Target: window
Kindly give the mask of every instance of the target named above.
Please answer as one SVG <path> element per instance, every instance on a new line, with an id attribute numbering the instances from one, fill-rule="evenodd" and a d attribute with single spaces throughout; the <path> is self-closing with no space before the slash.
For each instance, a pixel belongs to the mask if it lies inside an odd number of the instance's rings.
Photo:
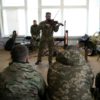
<path id="1" fill-rule="evenodd" d="M 86 6 L 87 4 L 87 0 L 64 0 L 64 5 L 69 6 Z"/>
<path id="2" fill-rule="evenodd" d="M 43 20 L 45 20 L 45 13 L 49 11 L 52 15 L 52 19 L 56 20 L 59 22 L 64 23 L 65 19 L 66 21 L 66 27 L 60 27 L 59 31 L 56 33 L 54 33 L 54 36 L 63 36 L 64 34 L 64 30 L 69 30 L 69 36 L 81 36 L 87 33 L 90 35 L 99 30 L 100 32 L 100 0 L 1 0 L 0 3 L 1 7 L 0 12 L 0 19 L 1 23 L 0 26 L 1 31 L 0 33 L 3 33 L 2 37 L 3 36 L 9 36 L 9 35 L 12 31 L 12 30 L 16 29 L 20 35 L 31 35 L 30 32 L 30 26 L 34 23 L 32 23 L 34 19 L 37 20 L 38 23 Z"/>
<path id="3" fill-rule="evenodd" d="M 11 34 L 13 30 L 16 30 L 18 33 L 18 35 L 24 35 L 25 33 L 25 24 L 26 26 L 25 21 L 25 10 L 21 9 L 13 10 L 9 10 L 5 9 L 7 10 L 3 10 L 3 15 L 4 29 L 4 34 L 5 36 L 9 36 L 9 34 Z"/>
<path id="4" fill-rule="evenodd" d="M 33 20 L 37 20 L 38 23 L 38 0 L 27 0 L 27 26 L 28 30 L 27 35 L 31 35 L 30 32 L 30 28 L 33 23 Z"/>
<path id="5" fill-rule="evenodd" d="M 60 0 L 42 0 L 42 6 L 56 6 L 60 5 Z"/>
<path id="6" fill-rule="evenodd" d="M 69 30 L 69 36 L 80 36 L 85 34 L 86 32 L 87 27 L 86 29 L 87 26 L 87 22 L 86 24 L 87 20 L 87 16 L 86 9 L 84 8 L 75 8 L 77 9 L 73 8 L 75 9 L 72 8 L 70 9 L 64 9 L 64 20 L 66 20 L 66 29 Z"/>
<path id="7" fill-rule="evenodd" d="M 4 6 L 24 6 L 24 0 L 2 0 L 3 7 Z"/>
<path id="8" fill-rule="evenodd" d="M 96 0 L 95 2 L 95 0 L 91 0 L 91 2 L 89 4 L 89 17 L 90 15 L 89 20 L 88 29 L 88 33 L 92 35 L 96 32 L 100 31 L 100 3 L 99 5 L 100 1 L 100 0 Z"/>

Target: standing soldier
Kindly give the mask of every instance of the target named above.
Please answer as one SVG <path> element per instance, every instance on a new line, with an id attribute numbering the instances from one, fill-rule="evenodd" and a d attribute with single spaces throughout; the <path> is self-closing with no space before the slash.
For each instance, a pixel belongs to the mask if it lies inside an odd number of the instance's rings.
<path id="1" fill-rule="evenodd" d="M 37 65 L 41 62 L 41 58 L 43 51 L 44 48 L 47 43 L 49 51 L 49 55 L 48 60 L 50 65 L 52 62 L 53 48 L 54 47 L 53 34 L 54 31 L 57 32 L 59 28 L 59 27 L 61 24 L 53 20 L 51 20 L 51 14 L 52 13 L 48 12 L 46 14 L 46 20 L 41 22 L 40 21 L 39 27 L 42 33 L 41 39 L 40 42 L 39 51 L 37 60 L 36 65 Z"/>
<path id="2" fill-rule="evenodd" d="M 40 33 L 39 28 L 37 24 L 37 21 L 35 20 L 33 20 L 33 25 L 31 25 L 30 32 L 32 37 L 31 44 L 33 48 L 33 46 L 37 47 L 38 45 L 38 41 L 37 41 L 40 37 Z"/>

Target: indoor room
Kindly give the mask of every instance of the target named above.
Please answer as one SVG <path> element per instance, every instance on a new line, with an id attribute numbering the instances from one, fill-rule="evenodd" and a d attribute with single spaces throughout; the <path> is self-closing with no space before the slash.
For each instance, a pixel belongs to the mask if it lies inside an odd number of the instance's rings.
<path id="1" fill-rule="evenodd" d="M 68 79 L 71 75 L 77 77 L 76 81 L 82 77 L 84 77 L 88 79 L 87 73 L 88 73 L 92 72 L 93 78 L 95 78 L 100 71 L 100 0 L 0 0 L 0 73 L 5 72 L 5 69 L 9 68 L 10 64 L 14 62 L 23 63 L 23 61 L 14 61 L 14 59 L 17 59 L 17 56 L 29 55 L 24 58 L 24 63 L 29 63 L 32 68 L 36 71 L 42 76 L 44 80 L 46 85 L 49 86 L 49 79 L 53 82 L 54 79 L 59 78 L 59 79 L 57 84 L 57 82 L 53 83 L 56 84 L 59 88 L 58 90 L 52 85 L 50 85 L 49 91 L 51 88 L 56 89 L 55 91 L 49 93 L 51 93 L 55 92 L 49 100 L 96 100 L 100 100 L 100 98 L 94 97 L 91 99 L 83 99 L 83 98 L 77 99 L 76 98 L 75 96 L 70 97 L 69 92 L 68 93 L 69 97 L 66 97 L 60 98 L 60 95 L 56 97 L 56 94 L 64 93 L 63 92 L 64 87 L 63 88 L 58 85 L 62 81 L 59 81 L 60 79 Z M 76 65 L 78 66 L 84 65 L 85 67 L 79 68 L 77 71 L 80 69 L 80 73 L 82 73 L 82 76 L 81 74 L 77 74 L 73 75 L 76 69 Z M 60 68 L 61 66 L 65 68 L 66 66 L 69 68 L 67 69 L 62 69 L 65 70 L 66 75 L 70 75 L 67 78 L 64 76 L 60 77 L 60 75 L 64 74 L 64 72 L 62 72 Z M 70 82 L 77 83 L 74 79 L 71 82 L 71 78 L 68 82 L 63 81 L 67 84 L 67 82 L 69 87 L 71 87 Z M 93 90 L 96 86 L 95 85 L 95 81 L 96 79 L 93 79 Z M 56 74 L 53 73 L 54 77 L 48 72 L 55 72 Z M 49 99 L 33 99 L 35 100 L 47 100 Z M 15 99 L 18 100 L 28 100 L 26 96 L 26 99 Z M 68 66 L 72 66 L 73 67 L 74 65 L 75 62 L 75 66 L 74 68 L 68 67 Z M 12 99 L 1 99 L 4 100 L 14 100 Z M 14 52 L 14 47 L 19 47 L 15 50 Z M 82 97 L 82 93 L 86 90 L 83 90 L 81 94 L 80 96 Z M 67 96 L 67 89 L 65 89 L 66 94 Z M 50 74 L 52 78 L 48 78 L 49 76 Z M 59 73 L 55 68 L 58 68 Z M 29 79 L 31 76 L 30 74 L 26 74 L 29 75 Z M 63 85 L 62 84 L 65 88 L 68 86 Z M 71 74 L 68 74 L 70 71 L 71 70 Z M 60 90 L 60 93 L 56 92 Z M 62 65 L 58 64 L 60 62 Z M 81 79 L 80 83 L 83 81 Z M 81 84 L 79 84 L 82 89 Z M 79 95 L 76 94 L 78 98 Z M 76 57 L 74 56 L 75 53 Z M 76 62 L 79 64 L 77 65 Z M 89 68 L 87 67 L 86 66 L 89 66 Z M 54 68 L 53 70 L 50 69 Z M 11 74 L 8 73 L 10 76 Z M 54 76 L 59 75 L 56 77 Z M 18 50 L 19 54 L 17 52 Z M 89 72 L 86 71 L 89 70 Z M 19 51 L 22 50 L 24 51 Z M 82 56 L 83 58 L 80 57 Z M 76 58 L 79 57 L 81 58 Z M 82 59 L 83 61 L 80 60 Z M 91 76 L 90 74 L 89 77 Z M 7 93 L 10 95 L 8 92 Z"/>

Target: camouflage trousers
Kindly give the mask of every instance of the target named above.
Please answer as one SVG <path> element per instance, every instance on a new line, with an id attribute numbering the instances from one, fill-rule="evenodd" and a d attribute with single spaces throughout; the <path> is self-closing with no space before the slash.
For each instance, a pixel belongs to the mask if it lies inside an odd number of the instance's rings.
<path id="1" fill-rule="evenodd" d="M 46 46 L 48 47 L 49 54 L 48 59 L 49 62 L 52 63 L 52 59 L 54 46 L 54 42 L 53 38 L 47 39 L 49 38 L 45 39 L 41 39 L 39 47 L 38 60 L 42 60 L 43 52 Z"/>
<path id="2" fill-rule="evenodd" d="M 35 39 L 37 38 L 32 38 L 31 41 L 31 46 L 34 48 L 32 49 L 37 48 L 38 48 L 39 44 L 39 40 Z"/>

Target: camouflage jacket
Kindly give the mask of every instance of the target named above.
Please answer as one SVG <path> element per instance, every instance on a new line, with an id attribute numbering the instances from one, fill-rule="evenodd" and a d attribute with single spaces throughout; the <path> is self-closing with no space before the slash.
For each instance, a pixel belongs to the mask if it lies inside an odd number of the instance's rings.
<path id="1" fill-rule="evenodd" d="M 51 38 L 53 38 L 53 32 L 57 32 L 59 28 L 59 26 L 57 25 L 52 26 L 53 25 L 48 24 L 50 25 L 50 27 L 48 27 L 45 25 L 49 23 L 45 22 L 47 21 L 42 21 L 41 23 L 40 21 L 39 28 L 42 32 L 42 34 L 41 38 L 46 40 L 47 38 L 47 40 Z"/>
<path id="2" fill-rule="evenodd" d="M 32 67 L 32 66 L 27 63 L 18 63 L 15 62 L 11 64 L 0 74 L 0 100 L 46 100 L 44 99 L 45 95 L 45 84 L 44 80 L 40 74 L 35 70 Z"/>
<path id="3" fill-rule="evenodd" d="M 33 38 L 41 37 L 40 36 L 40 31 L 38 25 L 32 25 L 30 31 Z"/>
<path id="4" fill-rule="evenodd" d="M 82 55 L 80 55 L 80 53 L 76 50 L 66 50 L 65 52 L 60 54 L 60 52 L 56 58 L 57 61 L 51 66 L 50 67 L 48 71 L 47 82 L 48 80 L 48 98 L 51 100 L 92 100 L 90 89 L 90 88 L 92 84 L 92 79 L 93 75 L 90 67 L 85 61 Z"/>

